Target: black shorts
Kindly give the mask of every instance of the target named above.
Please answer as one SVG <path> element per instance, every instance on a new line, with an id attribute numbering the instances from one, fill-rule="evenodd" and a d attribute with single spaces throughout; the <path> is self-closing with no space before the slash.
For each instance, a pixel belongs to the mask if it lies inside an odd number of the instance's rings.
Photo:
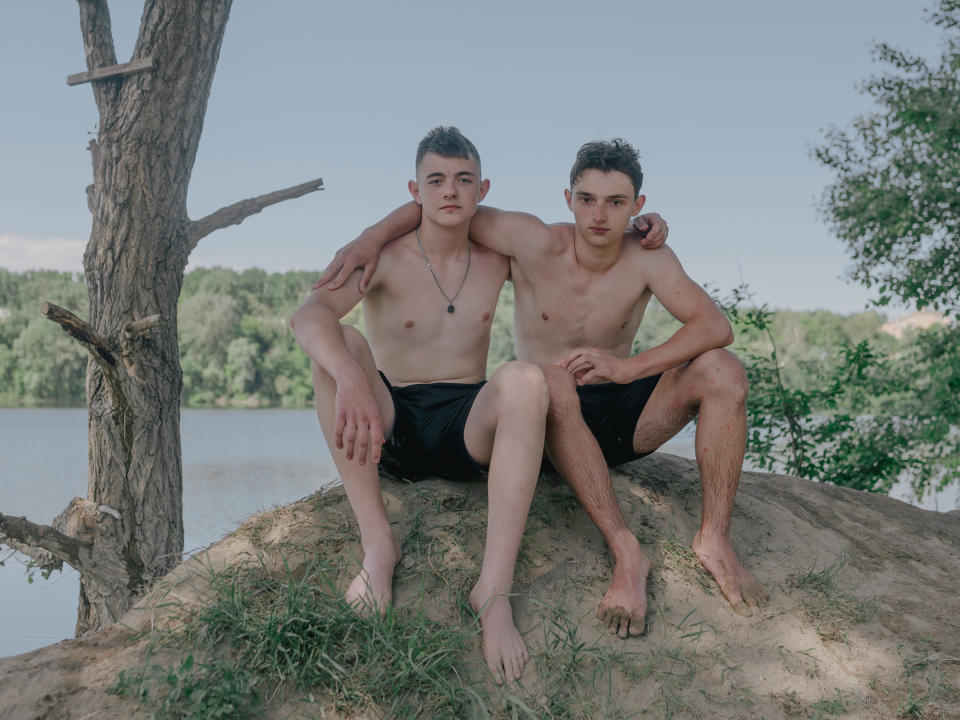
<path id="1" fill-rule="evenodd" d="M 455 480 L 478 479 L 485 477 L 486 469 L 474 460 L 467 450 L 464 439 L 464 428 L 475 398 L 486 381 L 474 384 L 438 382 L 393 387 L 381 371 L 381 376 L 393 399 L 395 414 L 393 429 L 381 451 L 380 470 L 391 476 L 413 480 L 434 476 Z"/>
<path id="2" fill-rule="evenodd" d="M 637 454 L 633 448 L 633 439 L 638 419 L 655 388 L 662 374 L 658 374 L 626 384 L 606 383 L 576 387 L 583 417 L 601 447 L 608 466 L 612 467 L 643 456 L 650 453 Z"/>

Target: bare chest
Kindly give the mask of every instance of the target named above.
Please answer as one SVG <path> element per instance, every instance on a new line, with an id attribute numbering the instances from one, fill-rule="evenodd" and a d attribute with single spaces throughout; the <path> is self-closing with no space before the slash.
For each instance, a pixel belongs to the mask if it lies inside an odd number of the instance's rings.
<path id="1" fill-rule="evenodd" d="M 400 380 L 422 380 L 459 379 L 471 376 L 484 367 L 496 303 L 508 271 L 506 260 L 498 256 L 493 259 L 478 254 L 473 258 L 465 279 L 452 273 L 440 274 L 436 280 L 422 261 L 396 263 L 382 287 L 364 299 L 365 322 L 373 351 L 380 367 Z"/>
<path id="2" fill-rule="evenodd" d="M 515 270 L 517 330 L 522 345 L 526 339 L 539 356 L 546 351 L 561 351 L 583 346 L 603 348 L 613 352 L 628 351 L 641 321 L 649 296 L 644 284 L 619 269 L 601 276 L 579 272 L 569 267 L 569 263 L 559 260 L 536 268 Z"/>

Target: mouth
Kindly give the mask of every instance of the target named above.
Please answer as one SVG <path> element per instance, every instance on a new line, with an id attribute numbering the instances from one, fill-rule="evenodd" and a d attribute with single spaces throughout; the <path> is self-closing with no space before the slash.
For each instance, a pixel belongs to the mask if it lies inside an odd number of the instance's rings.
<path id="1" fill-rule="evenodd" d="M 609 228 L 598 226 L 592 226 L 589 228 L 595 235 L 602 235 L 609 232 Z"/>
<path id="2" fill-rule="evenodd" d="M 461 209 L 461 206 L 457 205 L 450 204 L 448 205 L 444 205 L 439 208 L 442 210 L 457 210 Z"/>

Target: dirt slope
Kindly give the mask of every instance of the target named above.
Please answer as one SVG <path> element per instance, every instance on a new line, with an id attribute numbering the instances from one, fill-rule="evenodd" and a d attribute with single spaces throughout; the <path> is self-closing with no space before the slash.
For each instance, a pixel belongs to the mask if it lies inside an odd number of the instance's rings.
<path id="1" fill-rule="evenodd" d="M 771 592 L 771 605 L 756 618 L 737 617 L 686 550 L 699 521 L 700 486 L 694 462 L 658 453 L 616 470 L 615 488 L 631 525 L 654 559 L 648 629 L 643 637 L 622 641 L 605 634 L 593 617 L 610 565 L 601 537 L 557 478 L 543 478 L 537 492 L 518 569 L 514 614 L 534 657 L 519 688 L 488 689 L 496 703 L 513 694 L 548 718 L 561 662 L 575 687 L 564 688 L 567 713 L 584 717 L 849 718 L 960 718 L 960 513 L 935 514 L 886 498 L 782 476 L 745 472 L 733 516 L 734 545 L 748 568 Z M 0 718 L 27 719 L 132 718 L 148 715 L 133 699 L 106 694 L 120 670 L 140 667 L 150 628 L 168 625 L 175 614 L 204 601 L 210 570 L 257 558 L 268 572 L 282 572 L 285 561 L 294 572 L 303 548 L 344 557 L 348 567 L 358 555 L 359 545 L 343 490 L 335 489 L 250 518 L 236 532 L 176 569 L 118 625 L 0 662 Z M 463 620 L 454 600 L 468 590 L 481 561 L 486 509 L 484 485 L 429 481 L 412 485 L 383 480 L 388 509 L 406 551 L 396 579 L 396 603 L 418 603 L 442 623 L 457 624 Z M 278 700 L 268 707 L 271 717 L 332 717 L 322 706 Z M 478 645 L 467 658 L 481 663 Z M 487 686 L 479 668 L 473 682 Z"/>

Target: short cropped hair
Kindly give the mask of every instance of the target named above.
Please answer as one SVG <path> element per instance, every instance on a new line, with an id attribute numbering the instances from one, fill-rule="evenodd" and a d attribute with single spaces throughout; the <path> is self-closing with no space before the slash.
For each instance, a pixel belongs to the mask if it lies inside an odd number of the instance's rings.
<path id="1" fill-rule="evenodd" d="M 595 169 L 604 172 L 619 171 L 627 175 L 633 183 L 635 198 L 639 196 L 643 180 L 643 173 L 639 160 L 639 155 L 636 149 L 623 139 L 617 138 L 610 141 L 600 141 L 585 143 L 579 150 L 570 174 L 570 190 L 586 170 Z"/>
<path id="2" fill-rule="evenodd" d="M 446 158 L 459 158 L 468 159 L 472 158 L 477 162 L 479 176 L 480 170 L 480 160 L 478 152 L 474 144 L 461 133 L 457 127 L 451 126 L 438 126 L 427 133 L 418 146 L 415 165 L 415 169 L 418 169 L 423 158 L 428 153 L 433 153 Z"/>

